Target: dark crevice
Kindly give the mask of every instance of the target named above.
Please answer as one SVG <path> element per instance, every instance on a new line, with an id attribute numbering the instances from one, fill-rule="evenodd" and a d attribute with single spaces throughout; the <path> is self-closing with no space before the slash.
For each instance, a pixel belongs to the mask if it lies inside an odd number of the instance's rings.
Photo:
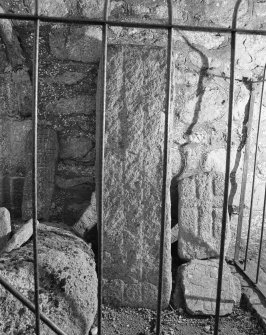
<path id="1" fill-rule="evenodd" d="M 198 53 L 201 59 L 202 63 L 199 74 L 199 79 L 196 92 L 196 97 L 198 98 L 194 111 L 193 121 L 192 122 L 188 128 L 185 135 L 190 135 L 192 132 L 194 127 L 197 123 L 199 119 L 199 115 L 201 108 L 202 101 L 206 88 L 204 85 L 204 79 L 208 77 L 210 75 L 208 74 L 209 64 L 208 59 L 204 53 L 193 45 L 188 40 L 185 36 L 182 36 L 185 41 L 189 47 L 193 50 Z"/>
<path id="2" fill-rule="evenodd" d="M 234 166 L 230 174 L 230 179 L 231 187 L 228 200 L 228 209 L 230 218 L 232 214 L 237 214 L 238 209 L 233 205 L 235 195 L 236 195 L 238 184 L 236 180 L 236 175 L 241 159 L 242 155 L 242 151 L 245 145 L 246 145 L 248 132 L 248 126 L 250 119 L 250 109 L 252 86 L 252 82 L 247 78 L 243 78 L 243 82 L 248 90 L 249 90 L 250 94 L 248 102 L 245 108 L 244 117 L 244 119 L 242 125 L 242 132 L 241 139 L 239 145 L 237 149 Z"/>

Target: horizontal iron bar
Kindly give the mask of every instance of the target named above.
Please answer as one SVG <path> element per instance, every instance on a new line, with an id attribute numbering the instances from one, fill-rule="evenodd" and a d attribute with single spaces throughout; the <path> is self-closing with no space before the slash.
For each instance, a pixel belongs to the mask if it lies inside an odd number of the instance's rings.
<path id="1" fill-rule="evenodd" d="M 36 312 L 36 310 L 34 304 L 32 303 L 18 291 L 11 285 L 0 275 L 0 284 L 15 297 L 22 303 L 30 310 L 34 313 Z M 58 328 L 46 315 L 41 312 L 40 313 L 40 319 L 51 329 L 58 335 L 67 335 L 67 334 Z"/>
<path id="2" fill-rule="evenodd" d="M 262 35 L 266 36 L 266 30 L 262 29 L 263 30 L 250 29 L 238 28 L 212 27 L 182 25 L 165 23 L 165 24 L 156 23 L 136 22 L 117 21 L 97 19 L 82 18 L 68 17 L 59 17 L 36 15 L 23 14 L 5 13 L 0 13 L 0 19 L 9 19 L 25 21 L 33 21 L 40 20 L 41 22 L 60 23 L 68 23 L 86 25 L 98 25 L 102 26 L 106 24 L 111 26 L 115 26 L 137 28 L 162 29 L 167 29 L 171 28 L 179 30 L 188 31 L 200 32 L 219 33 L 230 33 L 235 32 L 239 34 L 256 35 Z"/>

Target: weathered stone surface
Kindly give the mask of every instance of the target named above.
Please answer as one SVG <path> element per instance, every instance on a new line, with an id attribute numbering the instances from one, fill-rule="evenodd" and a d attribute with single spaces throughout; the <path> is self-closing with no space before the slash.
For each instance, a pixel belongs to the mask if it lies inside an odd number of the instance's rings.
<path id="1" fill-rule="evenodd" d="M 96 224 L 97 226 L 97 218 L 96 203 L 96 199 L 95 192 L 93 192 L 91 196 L 90 204 L 80 218 L 78 222 L 77 221 L 73 227 L 72 227 L 75 233 L 79 235 L 81 237 L 85 237 L 85 234 L 89 232 Z"/>
<path id="2" fill-rule="evenodd" d="M 84 184 L 88 182 L 89 182 L 89 178 L 87 177 L 68 178 L 65 178 L 58 176 L 56 178 L 56 186 L 60 187 L 58 188 L 66 189 L 77 186 L 78 185 Z"/>
<path id="3" fill-rule="evenodd" d="M 60 138 L 59 143 L 59 149 L 60 147 L 59 155 L 60 159 L 67 159 L 81 161 L 86 162 L 91 161 L 95 161 L 95 152 L 93 151 L 94 147 L 95 146 L 93 141 L 89 138 L 84 136 L 79 136 L 81 137 L 64 137 Z"/>
<path id="4" fill-rule="evenodd" d="M 62 74 L 55 77 L 56 78 L 50 78 L 54 81 L 58 83 L 69 85 L 77 84 L 79 82 L 84 79 L 86 75 L 83 73 L 71 71 L 67 71 Z"/>
<path id="5" fill-rule="evenodd" d="M 106 115 L 105 195 L 104 204 L 104 257 L 105 301 L 123 305 L 156 308 L 157 302 L 157 295 L 161 214 L 161 196 L 163 161 L 163 145 L 166 77 L 166 54 L 164 49 L 153 47 L 111 46 L 108 51 L 108 60 L 107 91 L 108 99 Z M 166 218 L 165 259 L 163 274 L 164 279 L 163 298 L 163 306 L 166 307 L 169 301 L 171 289 L 171 257 L 170 253 L 171 239 L 170 216 L 170 193 L 166 199 L 167 214 Z M 170 189 L 169 181 L 170 176 L 166 177 Z M 100 108 L 97 113 L 99 118 Z"/>
<path id="6" fill-rule="evenodd" d="M 11 252 L 12 250 L 20 248 L 20 247 L 30 239 L 33 233 L 33 220 L 31 219 L 15 232 L 14 234 L 8 242 L 5 247 L 3 251 L 6 252 Z M 38 220 L 37 222 L 37 226 L 39 224 Z"/>
<path id="7" fill-rule="evenodd" d="M 177 223 L 171 230 L 171 243 L 175 243 L 178 239 L 179 227 Z"/>
<path id="8" fill-rule="evenodd" d="M 58 144 L 56 132 L 51 129 L 40 127 L 38 130 L 38 171 L 37 175 L 38 179 L 38 218 L 43 218 L 48 219 L 54 187 L 55 177 L 55 171 L 58 154 Z M 27 175 L 25 179 L 24 188 L 22 210 L 22 218 L 26 220 L 32 217 L 32 132 L 30 131 L 28 135 L 26 147 L 27 147 Z"/>
<path id="9" fill-rule="evenodd" d="M 10 214 L 8 210 L 6 208 L 2 207 L 0 209 L 0 251 L 4 248 L 10 236 L 11 230 L 11 225 Z"/>
<path id="10" fill-rule="evenodd" d="M 20 176 L 25 174 L 26 160 L 26 152 L 25 148 L 27 135 L 32 126 L 32 120 L 26 120 L 20 121 L 12 119 L 0 119 L 0 164 L 1 170 L 3 174 Z"/>
<path id="11" fill-rule="evenodd" d="M 0 112 L 0 116 L 23 116 L 27 116 L 31 115 L 32 105 L 32 88 L 29 74 L 27 69 L 23 68 L 13 72 L 7 72 L 3 74 L 0 74 L 0 105 L 1 107 Z"/>
<path id="12" fill-rule="evenodd" d="M 178 185 L 179 197 L 178 221 L 179 225 L 178 253 L 181 258 L 185 260 L 195 259 L 201 259 L 219 256 L 220 250 L 220 246 L 222 219 L 222 208 L 223 202 L 221 199 L 223 179 L 222 175 L 214 173 L 202 174 L 181 180 Z M 225 253 L 227 250 L 230 242 L 231 234 L 229 219 L 227 220 L 227 228 L 225 246 Z"/>
<path id="13" fill-rule="evenodd" d="M 97 278 L 95 268 L 94 256 L 89 246 L 83 241 L 71 233 L 61 229 L 40 224 L 38 229 L 39 233 L 39 253 L 40 289 L 40 308 L 47 316 L 65 332 L 75 335 L 81 335 L 88 334 L 90 328 L 93 322 L 97 308 Z M 1 275 L 12 285 L 33 302 L 34 296 L 33 255 L 33 247 L 31 242 L 17 250 L 2 255 L 0 271 Z M 22 335 L 31 335 L 35 334 L 35 328 L 34 315 L 2 287 L 0 289 L 0 333 L 10 335 L 18 333 Z M 47 335 L 55 334 L 48 327 L 42 324 L 42 334 Z"/>
<path id="14" fill-rule="evenodd" d="M 85 96 L 81 95 L 82 96 L 78 96 L 71 98 L 63 98 L 59 99 L 56 103 L 51 103 L 47 105 L 46 110 L 49 113 L 51 113 L 56 116 L 61 115 L 71 115 L 86 114 L 91 114 L 95 112 L 96 106 L 96 101 L 95 96 L 88 96 L 90 95 Z M 67 80 L 70 81 L 70 78 Z"/>
<path id="15" fill-rule="evenodd" d="M 187 312 L 193 315 L 215 315 L 217 287 L 219 260 L 215 259 L 212 260 L 193 260 L 186 264 L 180 266 L 178 273 L 178 281 L 180 281 L 183 292 Z M 229 267 L 224 262 L 223 275 L 221 296 L 220 315 L 226 315 L 231 313 L 235 304 L 239 304 L 241 296 L 241 286 L 238 278 L 232 275 Z"/>
<path id="16" fill-rule="evenodd" d="M 90 27 L 82 27 L 78 28 L 76 27 L 66 28 L 68 32 L 67 35 L 67 39 L 65 36 L 66 31 L 57 28 L 53 29 L 50 35 L 50 41 L 51 53 L 56 57 L 60 59 L 77 61 L 86 63 L 87 62 L 95 62 L 99 61 L 101 53 L 101 43 L 102 33 L 100 28 L 92 26 Z"/>
<path id="17" fill-rule="evenodd" d="M 23 192 L 24 178 L 19 176 L 12 177 L 8 175 L 6 175 L 1 178 L 0 185 L 0 200 L 1 204 L 9 210 L 13 218 L 21 218 L 21 208 L 23 196 Z"/>

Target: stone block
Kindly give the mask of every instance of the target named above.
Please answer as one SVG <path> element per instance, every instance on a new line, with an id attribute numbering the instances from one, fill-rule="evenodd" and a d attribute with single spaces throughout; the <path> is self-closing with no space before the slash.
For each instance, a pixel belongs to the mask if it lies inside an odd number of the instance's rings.
<path id="1" fill-rule="evenodd" d="M 196 315 L 215 315 L 217 290 L 219 259 L 213 259 L 211 260 L 193 260 L 186 264 L 180 266 L 177 275 L 177 282 L 180 281 L 184 297 L 186 309 L 189 314 Z M 241 286 L 238 278 L 231 274 L 230 268 L 224 262 L 223 271 L 223 275 L 221 296 L 220 315 L 223 316 L 232 313 L 232 310 L 235 304 L 239 304 L 241 295 Z"/>
<path id="2" fill-rule="evenodd" d="M 2 207 L 0 209 L 0 251 L 6 246 L 6 242 L 7 243 L 10 236 L 11 230 L 11 225 L 10 214 L 8 210 L 6 208 Z"/>
<path id="3" fill-rule="evenodd" d="M 37 186 L 38 218 L 48 219 L 54 189 L 55 179 L 55 172 L 58 154 L 58 144 L 57 135 L 55 131 L 49 128 L 39 127 L 38 131 L 37 148 L 38 155 L 37 178 Z M 26 148 L 27 156 L 27 173 L 24 185 L 22 209 L 22 216 L 23 220 L 29 220 L 32 216 L 32 150 L 33 146 L 32 139 L 32 132 L 30 131 L 27 138 Z"/>
<path id="4" fill-rule="evenodd" d="M 59 59 L 75 61 L 87 63 L 90 62 L 98 62 L 100 59 L 102 43 L 101 44 L 102 35 L 101 28 L 92 26 L 88 27 L 71 27 L 70 30 L 67 27 L 66 30 L 57 28 L 52 29 L 50 36 L 50 46 L 52 54 Z"/>
<path id="5" fill-rule="evenodd" d="M 115 291 L 116 305 L 129 305 L 133 307 L 147 307 L 156 309 L 157 303 L 157 288 L 159 276 L 160 235 L 162 194 L 163 148 L 164 126 L 166 102 L 165 98 L 166 80 L 166 53 L 163 48 L 153 47 L 143 47 L 127 45 L 111 45 L 108 50 L 107 85 L 107 97 L 105 147 L 105 186 L 104 209 L 104 273 L 105 285 L 112 286 L 118 279 L 122 282 Z M 171 256 L 170 252 L 171 240 L 170 213 L 170 173 L 166 178 L 169 186 L 169 193 L 166 198 L 166 210 L 165 259 L 163 273 L 164 284 L 163 291 L 163 307 L 167 306 L 169 302 L 171 289 Z M 97 112 L 99 130 L 100 101 Z M 112 302 L 107 295 L 104 300 Z M 99 93 L 101 87 L 99 82 Z"/>
<path id="6" fill-rule="evenodd" d="M 31 219 L 16 231 L 10 240 L 9 240 L 4 249 L 4 252 L 10 252 L 15 249 L 17 249 L 19 248 L 31 238 L 33 234 L 33 220 Z M 37 222 L 37 226 L 39 224 L 38 220 Z"/>
<path id="7" fill-rule="evenodd" d="M 28 133 L 32 126 L 32 120 L 20 120 L 22 121 L 11 119 L 4 118 L 0 120 L 0 131 L 1 129 L 0 138 L 0 166 L 3 174 L 10 175 L 15 175 L 19 176 L 25 174 L 26 166 L 26 160 L 25 162 L 26 153 L 25 149 L 26 145 L 26 138 Z"/>
<path id="8" fill-rule="evenodd" d="M 210 258 L 219 256 L 220 250 L 220 246 L 222 219 L 222 207 L 218 207 L 222 204 L 221 199 L 213 195 L 213 185 L 217 175 L 212 173 L 208 174 L 202 174 L 192 177 L 183 179 L 179 183 L 179 193 L 181 196 L 179 200 L 178 221 L 179 228 L 178 249 L 178 254 L 181 259 L 185 260 Z M 227 218 L 227 225 L 225 247 L 225 252 L 227 252 L 229 245 L 231 236 L 230 223 Z"/>
<path id="9" fill-rule="evenodd" d="M 22 68 L 14 72 L 7 72 L 3 74 L 0 74 L 0 105 L 1 107 L 0 112 L 0 116 L 7 116 L 12 117 L 27 116 L 31 115 L 32 109 L 32 89 L 30 77 L 27 69 Z"/>
<path id="10" fill-rule="evenodd" d="M 87 233 L 96 225 L 97 225 L 97 220 L 96 201 L 95 192 L 93 192 L 91 196 L 90 204 L 84 212 L 80 218 L 75 224 L 73 227 L 74 232 L 79 235 L 79 236 L 84 238 Z"/>

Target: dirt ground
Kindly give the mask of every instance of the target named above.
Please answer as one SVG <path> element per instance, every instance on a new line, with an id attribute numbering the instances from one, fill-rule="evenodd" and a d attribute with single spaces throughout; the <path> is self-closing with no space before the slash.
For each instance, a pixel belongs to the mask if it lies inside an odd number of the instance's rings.
<path id="1" fill-rule="evenodd" d="M 156 313 L 146 309 L 119 308 L 117 309 L 103 306 L 103 335 L 149 335 L 154 334 L 156 319 Z M 214 324 L 214 317 L 192 317 L 186 314 L 182 309 L 178 311 L 169 309 L 169 310 L 163 312 L 162 319 L 162 335 L 200 335 L 213 334 Z M 235 308 L 233 312 L 230 316 L 222 317 L 220 321 L 220 335 L 255 335 L 266 334 L 266 332 L 262 329 L 257 320 L 243 305 L 241 308 Z"/>

